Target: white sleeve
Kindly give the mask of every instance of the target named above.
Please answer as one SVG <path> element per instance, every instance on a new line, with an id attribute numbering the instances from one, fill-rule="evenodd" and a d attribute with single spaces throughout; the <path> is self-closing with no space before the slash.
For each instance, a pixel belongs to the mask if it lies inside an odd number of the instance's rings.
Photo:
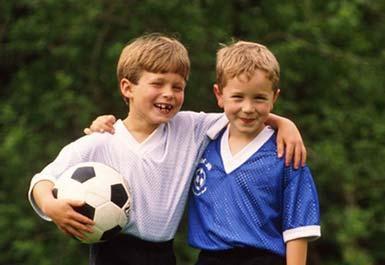
<path id="1" fill-rule="evenodd" d="M 43 213 L 34 200 L 32 195 L 32 191 L 34 187 L 39 181 L 46 180 L 50 181 L 55 183 L 62 173 L 68 168 L 78 163 L 87 161 L 89 157 L 96 145 L 95 141 L 93 141 L 96 137 L 85 136 L 76 141 L 71 143 L 63 148 L 58 155 L 54 161 L 49 164 L 40 172 L 34 175 L 31 180 L 29 189 L 28 194 L 28 198 L 30 203 L 32 207 L 39 216 L 44 219 L 50 221 L 51 219 Z"/>
<path id="2" fill-rule="evenodd" d="M 194 125 L 194 135 L 198 137 L 203 135 L 208 136 L 213 140 L 219 132 L 225 127 L 228 122 L 226 116 L 222 113 L 213 113 L 197 112 L 187 111 L 183 111 L 178 114 L 182 117 L 189 116 L 192 121 Z"/>

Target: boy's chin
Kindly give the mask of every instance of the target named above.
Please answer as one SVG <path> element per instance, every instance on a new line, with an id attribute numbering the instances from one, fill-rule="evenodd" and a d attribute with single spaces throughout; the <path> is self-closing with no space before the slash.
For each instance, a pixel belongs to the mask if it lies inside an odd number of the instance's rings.
<path id="1" fill-rule="evenodd" d="M 176 114 L 177 113 L 170 113 L 166 115 L 158 116 L 155 120 L 155 122 L 160 125 L 161 124 L 169 122 Z"/>

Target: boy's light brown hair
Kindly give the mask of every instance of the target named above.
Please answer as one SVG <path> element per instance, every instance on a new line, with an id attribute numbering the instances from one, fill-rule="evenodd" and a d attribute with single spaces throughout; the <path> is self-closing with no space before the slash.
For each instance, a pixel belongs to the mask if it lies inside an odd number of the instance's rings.
<path id="1" fill-rule="evenodd" d="M 185 48 L 183 44 L 176 39 L 159 33 L 152 33 L 137 38 L 128 43 L 121 52 L 117 67 L 117 77 L 119 83 L 123 78 L 127 78 L 132 83 L 137 84 L 143 71 L 146 71 L 154 73 L 176 73 L 183 77 L 186 82 L 188 80 L 190 69 L 190 62 L 187 49 Z"/>
<path id="2" fill-rule="evenodd" d="M 265 71 L 267 74 L 268 79 L 272 81 L 274 92 L 278 89 L 280 74 L 280 69 L 278 61 L 269 49 L 263 45 L 257 43 L 244 41 L 238 41 L 228 46 L 225 46 L 218 50 L 217 54 L 216 73 L 216 81 L 221 91 L 226 85 L 228 80 L 232 79 L 241 75 L 245 74 L 249 81 L 251 79 L 257 69 Z"/>

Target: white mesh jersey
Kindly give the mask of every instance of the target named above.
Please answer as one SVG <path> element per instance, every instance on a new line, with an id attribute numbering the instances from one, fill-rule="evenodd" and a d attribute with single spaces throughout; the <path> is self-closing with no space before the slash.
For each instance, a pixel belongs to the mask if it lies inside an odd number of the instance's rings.
<path id="1" fill-rule="evenodd" d="M 167 123 L 160 125 L 143 143 L 138 143 L 127 130 L 121 120 L 116 121 L 114 135 L 106 133 L 102 134 L 96 133 L 82 137 L 66 146 L 62 149 L 57 158 L 32 178 L 29 191 L 29 199 L 34 209 L 43 219 L 50 220 L 41 211 L 33 200 L 31 193 L 32 189 L 37 182 L 43 180 L 50 180 L 55 182 L 66 169 L 78 163 L 91 161 L 103 163 L 113 168 L 125 177 L 131 191 L 132 205 L 129 215 L 129 222 L 125 228 L 125 233 L 133 235 L 142 239 L 157 242 L 169 240 L 173 238 L 183 213 L 192 176 L 199 159 L 210 139 L 210 133 L 214 137 L 219 129 L 223 128 L 228 123 L 224 115 L 189 112 L 180 112 Z"/>

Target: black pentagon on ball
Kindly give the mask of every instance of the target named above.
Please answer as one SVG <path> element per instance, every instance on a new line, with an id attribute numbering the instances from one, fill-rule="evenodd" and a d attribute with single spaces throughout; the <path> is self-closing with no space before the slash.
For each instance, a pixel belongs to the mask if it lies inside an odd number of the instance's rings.
<path id="1" fill-rule="evenodd" d="M 128 199 L 128 196 L 124 187 L 122 184 L 113 184 L 115 185 L 111 185 L 111 201 L 115 204 L 121 208 L 124 206 Z"/>
<path id="2" fill-rule="evenodd" d="M 57 188 L 53 188 L 52 190 L 52 194 L 55 199 L 57 199 L 58 189 Z"/>
<path id="3" fill-rule="evenodd" d="M 108 240 L 112 238 L 118 234 L 122 229 L 118 224 L 117 226 L 113 227 L 113 228 L 108 230 L 104 232 L 101 238 L 102 241 Z"/>
<path id="4" fill-rule="evenodd" d="M 83 183 L 92 178 L 95 177 L 95 172 L 93 167 L 78 167 L 73 173 L 71 177 L 73 179 L 81 183 Z"/>
<path id="5" fill-rule="evenodd" d="M 86 203 L 78 207 L 74 207 L 74 210 L 83 215 L 86 216 L 92 220 L 94 219 L 95 212 L 95 208 Z"/>

